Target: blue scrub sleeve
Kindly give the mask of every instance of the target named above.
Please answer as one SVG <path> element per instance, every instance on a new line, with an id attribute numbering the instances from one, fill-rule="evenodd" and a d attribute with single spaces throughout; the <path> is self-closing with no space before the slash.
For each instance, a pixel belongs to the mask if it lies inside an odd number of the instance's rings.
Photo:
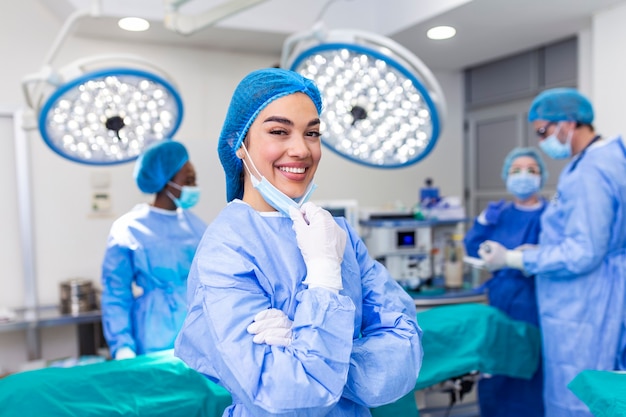
<path id="1" fill-rule="evenodd" d="M 254 343 L 246 329 L 259 311 L 272 307 L 270 298 L 258 282 L 270 279 L 249 260 L 237 253 L 237 248 L 227 248 L 220 256 L 227 266 L 223 268 L 215 265 L 215 258 L 203 259 L 202 244 L 195 258 L 190 277 L 195 275 L 199 282 L 191 291 L 190 308 L 186 322 L 176 342 L 176 354 L 193 368 L 204 374 L 220 376 L 219 382 L 231 393 L 235 402 L 242 402 L 254 416 L 268 416 L 281 413 L 302 416 L 324 416 L 340 400 L 348 373 L 355 315 L 355 306 L 350 298 L 322 288 L 305 289 L 297 294 L 297 305 L 293 319 L 293 341 L 287 348 Z"/>
<path id="2" fill-rule="evenodd" d="M 471 257 L 479 258 L 478 251 L 480 244 L 489 239 L 492 233 L 493 227 L 488 225 L 484 225 L 480 223 L 475 218 L 472 228 L 467 231 L 464 238 L 464 242 L 466 254 Z"/>
<path id="3" fill-rule="evenodd" d="M 489 202 L 487 206 L 480 215 L 475 218 L 473 225 L 466 233 L 464 239 L 465 251 L 468 256 L 478 258 L 478 252 L 480 244 L 487 240 L 492 239 L 495 229 L 502 227 L 499 223 L 502 215 L 505 211 L 509 211 L 511 207 L 511 203 L 503 199 L 496 202 Z"/>
<path id="4" fill-rule="evenodd" d="M 351 232 L 351 239 L 356 243 L 356 251 L 361 277 L 354 277 L 361 280 L 363 289 L 361 337 L 354 340 L 347 383 L 342 396 L 369 408 L 377 407 L 396 401 L 415 387 L 422 361 L 423 352 L 421 345 L 422 332 L 417 323 L 415 305 L 413 300 L 390 276 L 386 269 L 379 263 L 371 259 L 362 241 Z"/>
<path id="5" fill-rule="evenodd" d="M 503 199 L 496 202 L 489 202 L 487 206 L 483 212 L 484 217 L 487 223 L 493 225 L 497 224 L 504 209 L 508 207 L 508 203 L 506 200 Z"/>
<path id="6" fill-rule="evenodd" d="M 131 250 L 127 247 L 119 243 L 115 237 L 110 236 L 108 242 L 102 267 L 102 288 L 101 303 L 103 331 L 113 357 L 120 347 L 127 346 L 136 352 L 136 346 L 132 331 L 132 311 L 134 300 L 132 292 L 132 284 L 134 275 Z"/>
<path id="7" fill-rule="evenodd" d="M 585 168 L 584 175 L 577 175 L 576 190 L 569 191 L 576 196 L 567 196 L 573 200 L 566 203 L 570 210 L 564 214 L 568 217 L 559 221 L 564 221 L 563 236 L 559 243 L 553 244 L 540 242 L 539 248 L 528 250 L 523 252 L 524 269 L 531 274 L 549 274 L 555 277 L 564 277 L 585 274 L 597 268 L 603 260 L 607 252 L 615 218 L 613 197 L 614 192 L 600 166 L 588 164 Z M 541 223 L 544 229 L 561 229 L 548 224 Z M 551 214 L 553 208 L 549 207 L 544 214 Z M 577 169 L 583 169 L 582 162 Z"/>

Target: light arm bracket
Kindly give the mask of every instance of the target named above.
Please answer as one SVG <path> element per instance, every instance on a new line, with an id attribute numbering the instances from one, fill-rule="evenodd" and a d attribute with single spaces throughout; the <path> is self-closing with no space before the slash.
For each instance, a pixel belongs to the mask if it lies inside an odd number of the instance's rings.
<path id="1" fill-rule="evenodd" d="M 179 12 L 180 6 L 191 0 L 166 0 L 166 13 L 164 21 L 165 27 L 179 34 L 188 35 L 192 34 L 204 28 L 212 26 L 224 19 L 263 2 L 268 0 L 230 0 L 214 7 L 198 15 L 186 15 Z"/>

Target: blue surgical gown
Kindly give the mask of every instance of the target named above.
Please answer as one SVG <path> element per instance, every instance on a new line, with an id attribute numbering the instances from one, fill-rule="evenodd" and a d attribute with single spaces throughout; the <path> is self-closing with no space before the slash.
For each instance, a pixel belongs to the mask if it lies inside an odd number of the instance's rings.
<path id="1" fill-rule="evenodd" d="M 142 354 L 173 348 L 175 338 L 184 320 L 186 312 L 186 284 L 188 272 L 196 249 L 206 228 L 206 224 L 198 217 L 189 211 L 180 209 L 172 211 L 155 208 L 147 204 L 140 204 L 114 222 L 110 231 L 102 267 L 102 290 L 101 303 L 103 331 L 112 355 L 121 347 L 129 347 L 138 354 Z M 135 298 L 132 286 L 140 287 L 143 294 Z"/>
<path id="2" fill-rule="evenodd" d="M 624 370 L 626 363 L 626 310 L 625 306 L 626 290 L 626 147 L 622 137 L 595 143 L 580 156 L 576 157 L 565 167 L 560 175 L 556 194 L 544 213 L 538 249 L 524 251 L 523 256 L 524 270 L 536 275 L 538 303 L 543 339 L 545 401 L 546 415 L 552 417 L 591 417 L 589 410 L 566 386 L 581 370 Z"/>
<path id="3" fill-rule="evenodd" d="M 483 224 L 476 219 L 472 228 L 467 232 L 464 241 L 468 256 L 478 257 L 478 246 L 486 240 L 494 240 L 510 250 L 524 244 L 538 244 L 540 229 L 540 218 L 546 206 L 545 200 L 541 199 L 539 205 L 531 209 L 516 205 L 512 202 L 503 202 L 491 205 L 490 210 L 497 210 L 497 215 L 487 216 L 493 219 L 493 223 Z M 478 395 L 481 417 L 504 417 L 525 416 L 540 417 L 544 415 L 543 398 L 542 369 L 541 364 L 530 380 L 495 375 L 490 378 L 480 380 L 478 386 Z M 488 289 L 489 303 L 509 315 L 512 319 L 524 321 L 538 326 L 539 322 L 535 286 L 535 277 L 526 275 L 516 269 L 505 268 L 494 272 L 492 277 L 483 285 Z"/>
<path id="4" fill-rule="evenodd" d="M 414 301 L 389 275 L 383 266 L 370 258 L 363 242 L 343 218 L 336 218 L 339 225 L 346 230 L 348 237 L 341 267 L 344 288 L 338 294 L 323 288 L 308 289 L 302 282 L 306 274 L 306 267 L 297 244 L 292 220 L 277 213 L 259 213 L 238 199 L 228 204 L 209 226 L 199 247 L 190 272 L 188 284 L 189 311 L 176 343 L 175 354 L 190 366 L 225 387 L 233 396 L 233 404 L 224 412 L 223 416 L 371 416 L 368 407 L 375 407 L 395 401 L 414 388 L 422 361 L 421 331 L 417 324 Z M 293 322 L 293 342 L 286 347 L 255 344 L 246 329 L 258 312 L 269 308 L 281 309 Z"/>

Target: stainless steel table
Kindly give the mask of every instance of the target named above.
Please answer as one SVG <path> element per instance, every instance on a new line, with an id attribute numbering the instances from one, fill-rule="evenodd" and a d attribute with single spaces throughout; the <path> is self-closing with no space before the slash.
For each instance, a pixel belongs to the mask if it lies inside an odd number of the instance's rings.
<path id="1" fill-rule="evenodd" d="M 479 292 L 472 290 L 448 290 L 440 294 L 429 294 L 411 293 L 414 300 L 418 312 L 432 307 L 448 305 L 471 303 L 488 304 L 488 297 L 486 292 Z"/>
<path id="2" fill-rule="evenodd" d="M 14 319 L 10 321 L 0 323 L 0 333 L 14 331 L 27 331 L 27 347 L 29 360 L 41 359 L 41 352 L 39 328 L 69 325 L 76 325 L 79 348 L 79 355 L 91 355 L 96 354 L 99 347 L 103 344 L 103 340 L 101 326 L 101 314 L 100 310 L 95 310 L 73 314 L 61 314 L 59 306 L 53 305 L 29 309 L 23 308 L 14 310 L 16 315 Z"/>

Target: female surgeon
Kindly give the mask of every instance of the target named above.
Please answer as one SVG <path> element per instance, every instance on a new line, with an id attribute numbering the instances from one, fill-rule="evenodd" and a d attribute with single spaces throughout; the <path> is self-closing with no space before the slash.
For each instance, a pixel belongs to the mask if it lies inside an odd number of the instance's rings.
<path id="1" fill-rule="evenodd" d="M 102 267 L 102 297 L 101 301 L 103 330 L 113 358 L 118 359 L 131 358 L 137 355 L 173 348 L 175 339 L 186 315 L 186 284 L 188 272 L 197 246 L 206 228 L 206 224 L 189 210 L 199 199 L 199 190 L 196 186 L 196 174 L 185 147 L 179 142 L 165 140 L 151 146 L 137 159 L 134 172 L 134 178 L 140 190 L 145 193 L 155 193 L 154 201 L 151 205 L 144 203 L 138 205 L 114 222 L 111 228 Z"/>
<path id="2" fill-rule="evenodd" d="M 321 157 L 320 130 L 321 97 L 315 83 L 294 72 L 272 68 L 254 71 L 245 77 L 235 90 L 218 143 L 218 153 L 225 172 L 228 204 L 209 226 L 195 256 L 188 281 L 189 311 L 176 343 L 175 353 L 191 367 L 225 387 L 232 394 L 233 404 L 224 412 L 223 416 L 370 416 L 369 408 L 396 401 L 414 388 L 422 360 L 421 331 L 417 324 L 414 302 L 381 265 L 370 258 L 363 242 L 343 218 L 334 218 L 325 210 L 305 201 L 314 187 L 313 180 Z"/>
<path id="3" fill-rule="evenodd" d="M 505 158 L 502 170 L 502 176 L 508 192 L 513 196 L 513 201 L 490 202 L 487 207 L 476 219 L 473 226 L 467 233 L 464 240 L 467 254 L 477 258 L 480 244 L 487 240 L 497 241 L 507 248 L 514 249 L 524 245 L 534 245 L 538 242 L 540 230 L 540 218 L 546 206 L 546 201 L 538 194 L 548 177 L 545 165 L 539 152 L 533 148 L 515 148 Z M 540 417 L 544 415 L 543 398 L 542 369 L 540 365 L 533 377 L 529 380 L 496 375 L 480 380 L 478 386 L 478 395 L 481 417 L 503 417 L 526 416 Z M 493 272 L 493 276 L 484 285 L 488 291 L 489 302 L 515 320 L 520 320 L 539 326 L 534 277 L 525 275 L 517 269 L 505 268 Z"/>

